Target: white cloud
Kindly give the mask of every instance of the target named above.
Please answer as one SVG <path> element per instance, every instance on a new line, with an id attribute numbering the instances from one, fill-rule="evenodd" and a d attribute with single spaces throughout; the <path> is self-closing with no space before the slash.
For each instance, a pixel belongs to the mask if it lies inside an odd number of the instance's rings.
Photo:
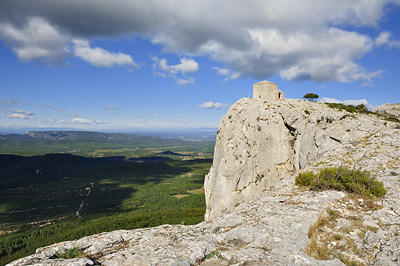
<path id="1" fill-rule="evenodd" d="M 389 32 L 383 32 L 375 39 L 375 43 L 378 47 L 379 46 L 386 44 L 388 42 L 391 35 Z"/>
<path id="2" fill-rule="evenodd" d="M 76 124 L 83 125 L 95 125 L 104 124 L 108 124 L 108 122 L 101 121 L 97 120 L 94 120 L 82 118 L 74 118 L 70 120 L 60 120 L 56 121 L 57 124 L 68 125 L 72 125 Z"/>
<path id="3" fill-rule="evenodd" d="M 71 120 L 71 122 L 81 124 L 92 124 L 93 122 L 92 120 L 81 118 L 75 118 Z"/>
<path id="4" fill-rule="evenodd" d="M 324 97 L 320 99 L 319 102 L 324 103 L 343 103 L 341 102 L 343 101 L 332 98 Z"/>
<path id="5" fill-rule="evenodd" d="M 5 43 L 11 46 L 13 50 L 21 61 L 26 61 L 37 60 L 46 64 L 60 64 L 63 60 L 64 47 L 67 39 L 59 31 L 56 26 L 51 25 L 45 18 L 35 17 L 35 16 L 28 19 L 24 24 L 17 26 L 6 21 L 0 22 L 0 39 L 4 40 Z"/>
<path id="6" fill-rule="evenodd" d="M 45 107 L 53 107 L 53 104 L 41 104 L 38 106 Z"/>
<path id="7" fill-rule="evenodd" d="M 178 79 L 177 84 L 180 86 L 185 86 L 190 84 L 194 84 L 194 79 L 190 77 L 186 79 Z"/>
<path id="8" fill-rule="evenodd" d="M 15 110 L 11 112 L 7 112 L 7 116 L 8 118 L 25 119 L 34 119 L 34 113 L 30 111 L 16 110 Z"/>
<path id="9" fill-rule="evenodd" d="M 170 66 L 172 73 L 180 72 L 184 75 L 187 73 L 193 73 L 198 71 L 199 67 L 197 62 L 191 59 L 183 58 L 180 60 L 180 64 Z"/>
<path id="10" fill-rule="evenodd" d="M 394 40 L 392 35 L 390 32 L 386 31 L 385 32 L 381 32 L 379 36 L 375 39 L 375 42 L 376 46 L 380 46 L 384 45 L 389 47 L 392 48 L 396 48 L 400 49 L 400 41 L 396 40 Z"/>
<path id="11" fill-rule="evenodd" d="M 345 100 L 343 101 L 332 98 L 330 98 L 324 97 L 320 99 L 319 102 L 326 103 L 341 103 L 347 105 L 351 105 L 356 106 L 362 104 L 366 106 L 369 110 L 373 110 L 374 108 L 374 106 L 369 103 L 366 99 L 352 100 Z"/>
<path id="12" fill-rule="evenodd" d="M 2 100 L 3 103 L 8 106 L 20 104 L 23 105 L 27 105 L 29 104 L 25 102 L 17 99 L 10 99 L 6 100 Z"/>
<path id="13" fill-rule="evenodd" d="M 227 82 L 227 81 L 236 79 L 240 77 L 242 75 L 238 72 L 232 72 L 228 69 L 227 69 L 216 67 L 211 68 L 216 71 L 218 75 L 225 76 L 225 80 L 224 78 L 223 82 Z"/>
<path id="14" fill-rule="evenodd" d="M 111 68 L 116 65 L 125 66 L 131 66 L 137 69 L 140 68 L 130 55 L 122 53 L 116 53 L 110 52 L 99 47 L 91 48 L 88 41 L 80 39 L 74 39 L 73 42 L 73 49 L 75 56 L 76 56 L 86 61 L 92 65 L 99 67 L 107 67 Z"/>
<path id="15" fill-rule="evenodd" d="M 202 108 L 213 109 L 221 109 L 221 108 L 229 106 L 229 104 L 225 103 L 221 103 L 217 102 L 215 103 L 211 101 L 207 102 L 202 103 L 204 104 L 200 104 L 196 105 Z"/>
<path id="16" fill-rule="evenodd" d="M 113 110 L 117 109 L 117 107 L 110 105 L 108 105 L 104 107 L 105 109 L 109 110 Z"/>
<path id="17" fill-rule="evenodd" d="M 373 107 L 366 99 L 362 99 L 358 100 L 345 100 L 344 99 L 343 104 L 347 105 L 351 105 L 356 106 L 362 104 L 364 105 L 370 110 L 374 109 L 374 105 Z"/>
<path id="18" fill-rule="evenodd" d="M 194 79 L 191 77 L 186 77 L 186 74 L 191 73 L 197 72 L 199 69 L 199 65 L 195 60 L 191 59 L 184 58 L 180 59 L 180 63 L 175 65 L 168 65 L 167 59 L 164 58 L 160 59 L 156 57 L 151 57 L 154 62 L 153 67 L 155 74 L 165 78 L 168 76 L 177 79 L 177 84 L 180 86 L 185 86 L 190 84 L 194 84 Z M 177 76 L 179 74 L 187 78 L 178 78 Z"/>
<path id="19" fill-rule="evenodd" d="M 154 69 L 158 69 L 162 71 L 171 75 L 175 75 L 180 72 L 182 75 L 186 75 L 188 73 L 192 73 L 197 72 L 199 68 L 198 64 L 195 60 L 191 59 L 184 58 L 180 59 L 180 63 L 175 65 L 168 65 L 167 60 L 168 59 L 162 58 L 164 59 L 159 59 L 156 57 L 152 58 L 154 62 L 153 67 Z"/>
<path id="20" fill-rule="evenodd" d="M 155 0 L 139 1 L 121 0 L 116 4 L 106 0 L 67 1 L 38 0 L 36 1 L 8 1 L 0 11 L 0 38 L 12 48 L 21 60 L 46 59 L 53 61 L 62 58 L 66 43 L 79 39 L 91 40 L 101 38 L 118 39 L 127 36 L 139 36 L 162 46 L 164 52 L 177 54 L 183 57 L 206 56 L 225 65 L 229 69 L 242 75 L 263 79 L 279 74 L 283 78 L 289 80 L 305 80 L 350 82 L 359 80 L 369 82 L 381 73 L 379 69 L 368 70 L 359 63 L 362 58 L 378 46 L 400 47 L 399 42 L 384 34 L 375 38 L 364 29 L 383 27 L 380 23 L 384 20 L 391 7 L 400 5 L 398 0 L 323 1 L 317 0 L 248 1 L 236 0 L 193 0 L 189 1 L 178 0 L 173 3 Z M 76 44 L 76 54 L 93 65 L 110 67 L 116 65 L 134 66 L 129 55 L 112 53 L 100 48 L 92 48 L 85 42 Z M 161 61 L 157 68 L 159 75 L 183 75 L 197 71 L 199 65 L 182 62 L 175 67 L 168 65 L 166 61 Z M 223 10 L 223 12 L 210 12 L 210 10 Z"/>

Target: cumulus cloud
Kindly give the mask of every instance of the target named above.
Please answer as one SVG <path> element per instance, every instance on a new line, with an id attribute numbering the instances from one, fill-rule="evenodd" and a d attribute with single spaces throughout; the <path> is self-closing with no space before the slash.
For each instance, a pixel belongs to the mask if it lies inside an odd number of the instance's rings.
<path id="1" fill-rule="evenodd" d="M 11 46 L 13 50 L 21 61 L 29 61 L 36 60 L 46 64 L 61 64 L 63 60 L 64 47 L 67 40 L 58 30 L 56 26 L 51 25 L 48 21 L 42 18 L 34 16 L 29 18 L 26 22 L 21 25 L 15 24 L 8 22 L 0 22 L 0 38 L 7 44 Z"/>
<path id="2" fill-rule="evenodd" d="M 183 75 L 187 74 L 188 73 L 193 73 L 198 71 L 199 67 L 197 62 L 192 59 L 190 59 L 184 58 L 180 59 L 180 63 L 175 65 L 168 65 L 167 60 L 168 59 L 158 59 L 157 57 L 153 57 L 153 59 L 154 63 L 153 68 L 158 69 L 171 75 L 175 75 L 179 72 Z"/>
<path id="3" fill-rule="evenodd" d="M 227 103 L 221 103 L 217 102 L 215 103 L 211 101 L 207 102 L 202 103 L 204 104 L 198 104 L 197 106 L 202 108 L 211 109 L 221 109 L 221 108 L 229 106 Z"/>
<path id="4" fill-rule="evenodd" d="M 381 32 L 377 38 L 375 39 L 375 43 L 377 46 L 381 46 L 383 45 L 387 46 L 391 48 L 396 48 L 400 49 L 400 41 L 396 40 L 394 40 L 392 35 L 390 32 L 386 31 L 385 32 Z"/>
<path id="5" fill-rule="evenodd" d="M 369 110 L 373 110 L 374 108 L 374 106 L 369 103 L 366 99 L 352 100 L 345 100 L 343 101 L 332 98 L 330 98 L 324 97 L 320 99 L 319 102 L 326 103 L 341 103 L 347 105 L 351 105 L 356 106 L 362 104 L 366 106 Z"/>
<path id="6" fill-rule="evenodd" d="M 29 61 L 36 58 L 54 60 L 61 57 L 66 44 L 66 40 L 104 38 L 116 39 L 126 36 L 140 36 L 162 46 L 164 52 L 172 52 L 185 57 L 208 56 L 243 76 L 250 76 L 256 78 L 266 78 L 278 74 L 285 80 L 304 80 L 349 82 L 360 80 L 369 82 L 381 73 L 378 69 L 368 70 L 358 63 L 361 58 L 378 46 L 385 44 L 396 48 L 398 43 L 385 35 L 374 37 L 368 35 L 364 29 L 370 27 L 377 28 L 391 5 L 400 5 L 400 0 L 345 1 L 295 0 L 273 1 L 209 0 L 175 1 L 173 5 L 169 2 L 153 0 L 141 1 L 122 0 L 115 3 L 107 0 L 67 1 L 37 0 L 35 1 L 3 0 L 0 12 L 0 38 L 10 45 L 21 60 Z M 94 65 L 106 66 L 115 65 L 119 62 L 132 62 L 126 57 L 91 47 L 84 43 L 77 46 L 84 51 L 80 56 Z M 169 66 L 165 61 L 160 67 L 160 75 L 175 75 L 186 70 Z"/>
<path id="7" fill-rule="evenodd" d="M 232 72 L 228 69 L 216 67 L 213 67 L 213 70 L 217 71 L 217 74 L 223 76 L 225 76 L 225 80 L 224 78 L 223 82 L 227 82 L 227 81 L 236 79 L 240 77 L 242 75 L 238 72 Z"/>
<path id="8" fill-rule="evenodd" d="M 131 56 L 123 53 L 116 53 L 110 52 L 99 47 L 91 48 L 88 41 L 79 39 L 75 39 L 73 42 L 73 49 L 75 56 L 76 56 L 86 61 L 92 65 L 99 67 L 107 67 L 111 68 L 117 65 L 122 66 L 131 66 L 137 69 L 141 68 L 137 64 L 132 58 Z"/>
<path id="9" fill-rule="evenodd" d="M 104 107 L 105 109 L 109 110 L 113 110 L 117 109 L 117 107 L 110 105 L 108 105 Z"/>
<path id="10" fill-rule="evenodd" d="M 164 58 L 160 59 L 156 57 L 152 57 L 153 62 L 154 60 L 153 68 L 156 74 L 162 77 L 166 77 L 168 76 L 177 79 L 177 83 L 179 86 L 183 86 L 191 84 L 194 84 L 194 79 L 190 77 L 184 78 L 178 78 L 177 75 L 179 74 L 185 77 L 189 73 L 193 73 L 198 71 L 199 67 L 198 63 L 192 59 L 184 58 L 180 59 L 180 63 L 175 65 L 168 65 L 167 59 Z"/>
<path id="11" fill-rule="evenodd" d="M 30 111 L 16 110 L 15 110 L 11 112 L 7 112 L 7 116 L 8 118 L 25 119 L 34 119 L 34 113 Z"/>

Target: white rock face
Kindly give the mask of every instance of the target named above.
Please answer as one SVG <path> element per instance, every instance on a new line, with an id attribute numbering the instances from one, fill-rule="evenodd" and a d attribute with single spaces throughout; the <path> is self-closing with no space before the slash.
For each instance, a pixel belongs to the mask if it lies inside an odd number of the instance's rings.
<path id="1" fill-rule="evenodd" d="M 231 210 L 241 203 L 246 202 L 258 196 L 262 190 L 281 185 L 281 179 L 296 170 L 301 169 L 317 160 L 328 151 L 337 149 L 355 133 L 350 133 L 354 125 L 347 120 L 344 113 L 335 111 L 323 104 L 299 100 L 287 99 L 283 101 L 264 101 L 256 99 L 243 98 L 233 105 L 222 120 L 216 142 L 213 165 L 205 180 L 205 189 L 207 208 L 205 218 L 209 219 Z M 364 134 L 357 132 L 358 137 Z"/>
<path id="2" fill-rule="evenodd" d="M 396 117 L 399 118 L 400 118 L 400 103 L 392 104 L 386 103 L 386 104 L 379 106 L 373 110 L 378 113 L 391 115 Z"/>
<path id="3" fill-rule="evenodd" d="M 243 99 L 230 108 L 222 120 L 216 143 L 213 166 L 206 178 L 205 185 L 207 208 L 206 217 L 233 209 L 237 203 L 249 201 L 266 188 L 277 184 L 281 178 L 293 170 L 293 154 L 291 144 L 291 136 L 289 131 L 285 126 L 280 115 L 273 109 L 264 109 L 263 102 Z"/>

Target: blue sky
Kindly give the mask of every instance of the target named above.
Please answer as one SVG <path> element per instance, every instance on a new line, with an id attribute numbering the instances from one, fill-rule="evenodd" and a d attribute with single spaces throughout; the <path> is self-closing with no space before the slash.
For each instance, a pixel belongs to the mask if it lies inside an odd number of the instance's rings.
<path id="1" fill-rule="evenodd" d="M 154 129 L 217 128 L 222 117 L 231 105 L 241 98 L 252 96 L 252 84 L 264 80 L 275 82 L 288 98 L 301 98 L 307 92 L 317 93 L 325 101 L 338 101 L 355 104 L 364 103 L 371 108 L 386 103 L 400 102 L 399 82 L 400 70 L 400 0 L 322 1 L 318 0 L 276 1 L 199 0 L 141 1 L 71 0 L 67 1 L 41 0 L 32 1 L 12 0 L 0 0 L 0 130 L 10 132 L 20 129 L 42 129 L 59 128 L 117 132 Z"/>

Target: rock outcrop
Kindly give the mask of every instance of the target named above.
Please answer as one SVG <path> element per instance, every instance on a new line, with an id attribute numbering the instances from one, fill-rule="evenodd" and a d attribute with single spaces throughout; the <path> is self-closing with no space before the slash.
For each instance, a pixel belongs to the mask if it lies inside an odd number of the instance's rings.
<path id="1" fill-rule="evenodd" d="M 378 107 L 374 109 L 374 112 L 380 113 L 380 114 L 393 116 L 399 119 L 400 117 L 400 103 L 392 104 L 386 103 L 386 104 L 379 106 Z"/>
<path id="2" fill-rule="evenodd" d="M 262 190 L 272 187 L 280 187 L 282 178 L 317 161 L 326 152 L 336 149 L 344 143 L 357 138 L 363 137 L 365 133 L 357 130 L 351 120 L 346 118 L 346 113 L 336 112 L 324 104 L 298 100 L 288 99 L 284 101 L 266 101 L 244 98 L 235 103 L 221 121 L 219 132 L 216 142 L 213 165 L 205 180 L 205 189 L 207 206 L 206 219 L 231 210 L 241 203 L 246 202 L 258 196 Z"/>
<path id="3" fill-rule="evenodd" d="M 400 261 L 400 155 L 400 132 L 398 124 L 382 120 L 375 115 L 352 114 L 331 109 L 324 104 L 288 99 L 282 102 L 267 102 L 248 99 L 242 99 L 233 105 L 222 121 L 218 135 L 213 166 L 205 181 L 207 201 L 207 219 L 202 223 L 190 226 L 170 225 L 132 230 L 122 230 L 95 235 L 42 248 L 32 255 L 13 262 L 9 266 L 42 265 L 203 265 L 344 265 L 339 259 L 360 265 L 398 265 Z M 297 172 L 304 170 L 316 170 L 330 166 L 344 166 L 371 171 L 384 185 L 388 192 L 383 198 L 373 204 L 362 198 L 347 197 L 344 192 L 331 191 L 317 192 L 303 191 L 293 185 Z M 307 255 L 307 249 L 311 243 L 336 252 L 334 258 L 328 256 L 327 260 L 317 260 Z M 84 258 L 59 259 L 54 255 L 74 247 L 79 248 L 84 254 Z M 310 228 L 322 219 L 326 219 L 313 234 L 313 239 L 309 238 Z M 211 254 L 216 254 L 213 258 L 207 259 Z"/>

